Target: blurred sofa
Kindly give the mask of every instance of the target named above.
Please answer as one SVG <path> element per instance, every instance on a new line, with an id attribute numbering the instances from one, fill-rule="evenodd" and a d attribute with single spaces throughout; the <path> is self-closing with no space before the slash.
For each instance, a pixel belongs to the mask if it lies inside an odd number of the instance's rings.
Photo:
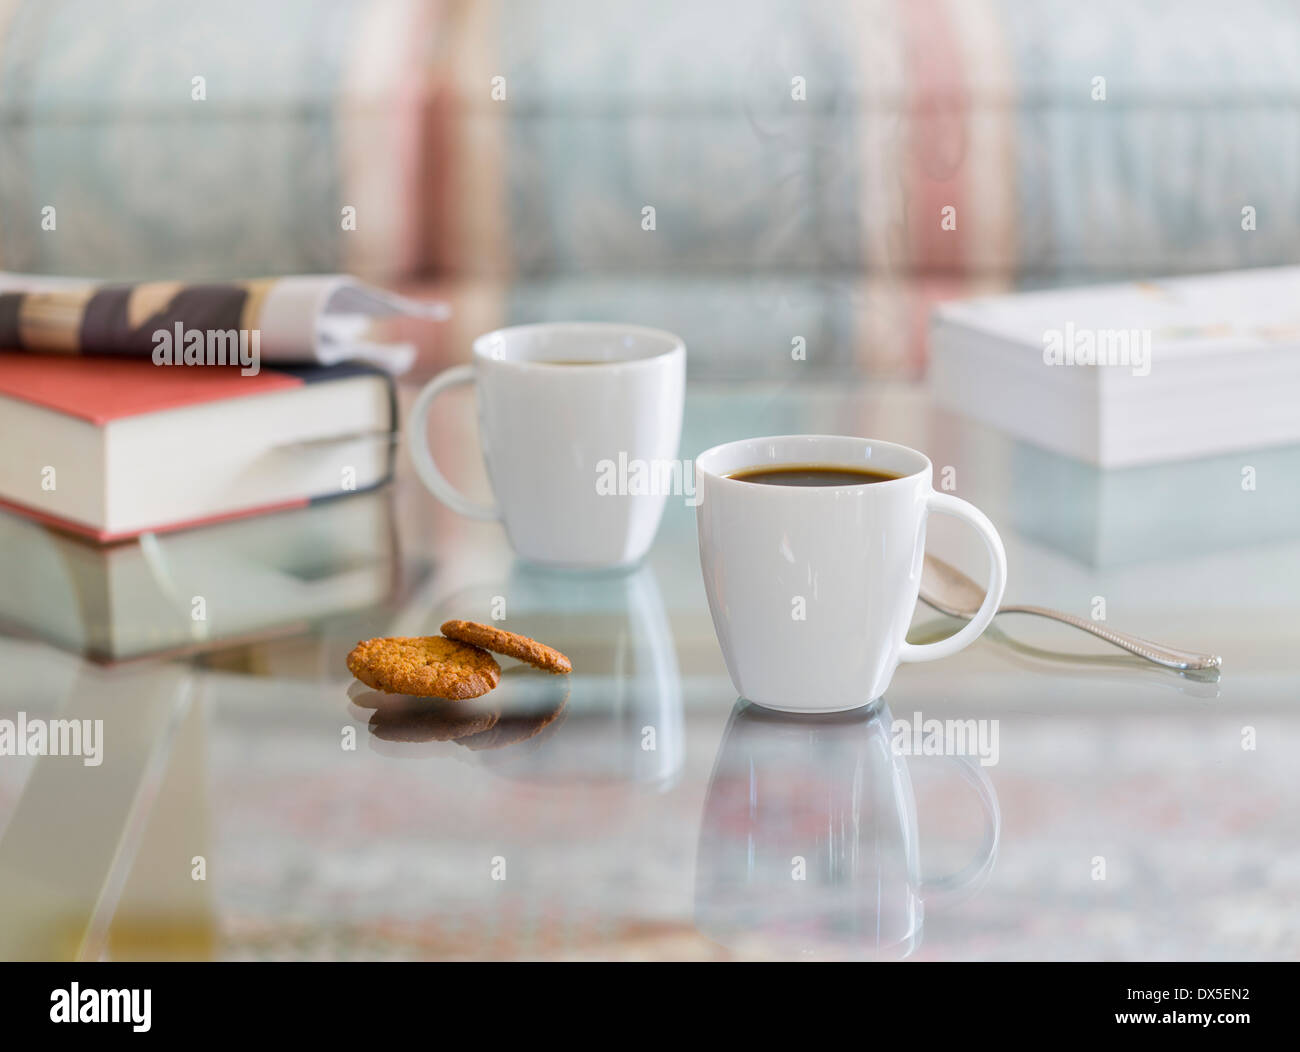
<path id="1" fill-rule="evenodd" d="M 786 375 L 793 341 L 803 339 L 810 373 L 917 376 L 924 368 L 927 311 L 938 299 L 984 291 L 1296 261 L 1300 239 L 1300 8 L 1267 0 L 1092 0 L 632 0 L 205 0 L 182 4 L 161 0 L 0 0 L 0 269 L 109 278 L 180 277 L 196 279 L 338 269 L 451 300 L 457 315 L 430 353 L 464 358 L 470 334 L 511 321 L 569 317 L 622 319 L 677 329 L 688 341 L 695 376 Z M 46 207 L 55 208 L 55 229 L 42 228 Z"/>

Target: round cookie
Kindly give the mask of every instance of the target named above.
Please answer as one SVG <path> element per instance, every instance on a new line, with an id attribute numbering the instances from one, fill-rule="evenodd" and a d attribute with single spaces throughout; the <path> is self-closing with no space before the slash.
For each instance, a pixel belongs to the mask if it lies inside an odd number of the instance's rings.
<path id="1" fill-rule="evenodd" d="M 511 657 L 552 673 L 565 674 L 572 671 L 572 665 L 568 657 L 556 650 L 527 637 L 478 623 L 452 619 L 441 626 L 442 634 L 450 639 L 455 640 Z"/>
<path id="2" fill-rule="evenodd" d="M 460 700 L 481 696 L 494 688 L 499 681 L 500 667 L 492 656 L 478 647 L 440 637 L 390 637 L 371 639 L 358 643 L 348 656 L 347 665 L 353 675 L 367 685 L 384 692 Z"/>

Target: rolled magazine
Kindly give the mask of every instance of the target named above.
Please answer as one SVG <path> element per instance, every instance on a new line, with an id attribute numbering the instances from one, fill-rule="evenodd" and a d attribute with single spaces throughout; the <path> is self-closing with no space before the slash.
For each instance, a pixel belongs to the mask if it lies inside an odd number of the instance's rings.
<path id="1" fill-rule="evenodd" d="M 328 365 L 344 361 L 367 361 L 394 375 L 407 371 L 417 353 L 411 344 L 377 341 L 370 336 L 373 319 L 399 315 L 441 322 L 451 313 L 445 303 L 414 300 L 372 287 L 346 275 L 310 275 L 211 283 L 157 282 L 110 285 L 83 279 L 0 273 L 0 349 L 93 356 L 151 357 L 159 364 L 240 365 L 252 359 L 273 363 L 310 362 Z"/>

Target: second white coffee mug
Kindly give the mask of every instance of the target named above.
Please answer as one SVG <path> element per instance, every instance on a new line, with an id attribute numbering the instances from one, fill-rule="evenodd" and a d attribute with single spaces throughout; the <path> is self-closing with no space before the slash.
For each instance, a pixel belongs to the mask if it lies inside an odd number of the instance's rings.
<path id="1" fill-rule="evenodd" d="M 667 493 L 660 487 L 649 492 L 619 484 L 631 464 L 658 465 L 676 461 L 680 439 L 685 381 L 685 345 L 679 337 L 662 330 L 608 323 L 547 323 L 506 328 L 480 336 L 473 343 L 472 364 L 453 367 L 436 376 L 417 396 L 406 426 L 408 446 L 418 476 L 439 500 L 468 518 L 501 520 L 514 550 L 525 560 L 551 566 L 586 568 L 629 566 L 642 558 L 655 538 Z M 448 387 L 470 383 L 476 384 L 480 440 L 496 503 L 476 504 L 454 489 L 439 470 L 428 447 L 426 419 L 435 397 Z"/>
<path id="2" fill-rule="evenodd" d="M 894 443 L 849 436 L 796 435 L 747 439 L 714 447 L 696 458 L 700 561 L 714 627 L 734 686 L 744 698 L 769 708 L 793 712 L 834 712 L 860 707 L 882 696 L 900 662 L 926 661 L 955 654 L 975 640 L 992 620 L 1005 588 L 1007 572 L 1003 545 L 992 523 L 970 503 L 932 489 L 932 463 L 920 452 Z M 989 557 L 986 598 L 976 615 L 952 637 L 932 644 L 911 644 L 905 638 L 919 593 L 928 514 L 949 514 L 970 523 L 982 535 Z M 888 480 L 854 485 L 769 485 L 728 477 L 742 471 L 784 466 L 851 469 L 895 476 Z"/>

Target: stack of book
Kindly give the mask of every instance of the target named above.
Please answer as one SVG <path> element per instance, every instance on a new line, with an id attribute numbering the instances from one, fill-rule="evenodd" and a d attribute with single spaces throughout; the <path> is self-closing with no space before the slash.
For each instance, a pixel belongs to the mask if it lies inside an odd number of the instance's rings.
<path id="1" fill-rule="evenodd" d="M 0 503 L 0 554 L 6 586 L 0 593 L 0 620 L 72 649 L 109 660 L 240 637 L 291 621 L 375 601 L 392 583 L 394 557 L 387 499 L 368 498 L 392 476 L 398 421 L 393 375 L 411 364 L 412 349 L 369 341 L 366 318 L 377 311 L 440 317 L 437 305 L 413 305 L 335 276 L 207 285 L 97 286 L 0 274 Z"/>
<path id="2" fill-rule="evenodd" d="M 0 504 L 67 531 L 105 542 L 302 505 L 316 499 L 362 491 L 384 482 L 391 470 L 395 414 L 391 378 L 367 365 L 281 367 L 246 376 L 216 367 L 161 369 L 147 361 L 0 352 L 0 449 Z"/>

